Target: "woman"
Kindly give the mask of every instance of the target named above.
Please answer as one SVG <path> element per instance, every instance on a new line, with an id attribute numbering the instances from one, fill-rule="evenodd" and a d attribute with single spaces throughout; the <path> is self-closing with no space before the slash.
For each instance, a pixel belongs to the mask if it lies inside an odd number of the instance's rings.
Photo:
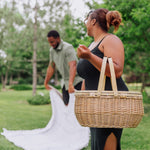
<path id="1" fill-rule="evenodd" d="M 100 73 L 102 64 L 102 60 L 104 56 L 112 58 L 116 76 L 117 80 L 117 82 L 118 90 L 122 91 L 126 91 L 128 90 L 126 86 L 121 77 L 121 76 L 123 72 L 124 64 L 124 48 L 123 44 L 119 38 L 115 35 L 108 33 L 109 28 L 112 26 L 114 27 L 114 31 L 118 31 L 117 30 L 122 21 L 120 13 L 117 11 L 109 11 L 106 9 L 97 9 L 97 10 L 90 12 L 87 17 L 85 21 L 85 23 L 87 30 L 87 34 L 92 37 L 94 38 L 94 40 L 90 45 L 88 48 L 86 46 L 82 45 L 79 46 L 77 52 L 79 58 L 81 58 L 78 64 L 77 69 L 78 73 L 81 77 L 85 79 L 82 86 L 82 90 L 97 90 Z M 122 133 L 122 129 L 112 128 L 90 128 L 91 132 L 91 150 L 121 150 L 120 141 Z M 107 64 L 106 69 L 105 75 L 107 76 L 106 81 L 105 90 L 112 90 L 111 86 L 110 75 L 109 64 Z"/>

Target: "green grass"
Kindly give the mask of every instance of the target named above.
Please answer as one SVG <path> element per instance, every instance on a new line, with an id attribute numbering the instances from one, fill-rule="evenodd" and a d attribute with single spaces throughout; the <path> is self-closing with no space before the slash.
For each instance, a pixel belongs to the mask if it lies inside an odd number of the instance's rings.
<path id="1" fill-rule="evenodd" d="M 121 140 L 122 148 L 124 150 L 150 150 L 150 141 L 149 143 L 150 135 L 150 127 L 149 129 L 150 121 L 150 104 L 145 104 L 144 106 L 145 112 L 144 116 L 142 120 L 138 126 L 137 128 L 132 128 L 124 129 L 123 131 L 123 135 Z"/>
<path id="2" fill-rule="evenodd" d="M 123 133 L 121 141 L 122 149 L 123 150 L 150 150 L 150 141 L 149 143 L 150 135 L 150 127 L 149 129 L 150 123 L 150 104 L 144 104 L 144 115 L 141 122 L 140 123 L 137 128 L 127 128 L 123 130 Z M 140 85 L 133 86 L 131 83 L 128 87 L 130 91 L 140 91 Z M 146 87 L 147 94 L 150 96 L 150 87 Z M 150 99 L 149 100 L 150 102 Z"/>
<path id="3" fill-rule="evenodd" d="M 31 90 L 27 91 L 12 91 L 6 90 L 8 91 L 0 91 L 0 132 L 2 132 L 2 128 L 5 128 L 11 130 L 27 130 L 40 128 L 44 128 L 47 124 L 50 119 L 51 115 L 51 105 L 41 105 L 39 106 L 29 105 L 26 100 L 32 95 L 32 91 Z M 143 118 L 141 122 L 137 128 L 124 129 L 121 141 L 122 150 L 150 150 L 150 133 L 150 104 L 144 104 L 145 113 Z M 16 147 L 16 146 L 7 140 L 6 140 L 4 136 L 0 135 L 0 150 L 21 150 L 21 148 Z M 49 91 L 43 90 L 42 89 L 37 91 L 37 93 L 41 92 L 45 93 Z M 84 150 L 90 150 L 90 142 L 88 148 L 84 148 Z M 148 93 L 149 95 L 150 88 L 147 88 Z M 130 89 L 134 89 L 133 87 Z"/>
<path id="4" fill-rule="evenodd" d="M 11 130 L 28 130 L 32 129 L 41 128 L 45 127 L 50 119 L 51 115 L 51 106 L 49 105 L 43 105 L 37 106 L 29 105 L 26 100 L 26 99 L 32 95 L 32 91 L 7 91 L 3 92 L 0 92 L 0 132 L 2 132 L 2 128 L 5 128 Z M 0 135 L 0 150 L 19 150 L 21 149 L 15 146 L 11 143 L 6 140 L 4 136 Z M 42 90 L 44 91 L 40 90 L 44 93 L 49 91 Z"/>

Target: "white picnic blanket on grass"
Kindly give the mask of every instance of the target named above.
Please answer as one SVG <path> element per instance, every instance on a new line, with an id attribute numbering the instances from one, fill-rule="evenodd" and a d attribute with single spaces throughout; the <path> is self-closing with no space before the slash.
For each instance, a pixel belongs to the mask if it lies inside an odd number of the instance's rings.
<path id="1" fill-rule="evenodd" d="M 82 127 L 78 122 L 74 113 L 74 109 L 75 99 L 74 93 L 70 94 L 69 106 L 65 106 L 60 96 L 57 91 L 53 89 L 53 90 L 50 91 L 50 96 L 52 108 L 52 116 L 49 122 L 45 128 L 30 130 L 16 130 L 18 131 L 7 130 L 4 128 L 2 133 L 1 134 L 5 136 L 8 140 L 12 142 L 17 146 L 22 148 L 25 150 L 80 150 L 88 145 L 90 136 L 89 128 L 87 127 Z"/>

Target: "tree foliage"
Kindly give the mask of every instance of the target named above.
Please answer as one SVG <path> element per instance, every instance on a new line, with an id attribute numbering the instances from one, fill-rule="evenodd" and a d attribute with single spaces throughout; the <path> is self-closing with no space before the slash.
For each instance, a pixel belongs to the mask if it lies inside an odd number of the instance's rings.
<path id="1" fill-rule="evenodd" d="M 33 28 L 35 21 L 35 5 L 34 1 L 27 0 L 25 1 L 20 1 L 18 6 L 18 0 L 1 0 L 0 11 L 0 21 L 2 25 L 0 27 L 0 49 L 6 52 L 7 56 L 7 62 L 3 68 L 3 75 L 1 72 L 0 76 L 5 75 L 6 77 L 6 72 L 8 72 L 8 78 L 19 81 L 21 83 L 32 83 L 32 66 L 33 50 L 34 32 Z M 56 0 L 42 0 L 44 1 L 37 0 L 37 12 L 36 16 L 37 22 L 37 48 L 36 53 L 37 59 L 36 58 L 37 69 L 37 76 L 38 84 L 43 84 L 45 75 L 49 60 L 49 45 L 47 41 L 47 34 L 50 30 L 54 29 L 59 31 L 62 39 L 70 43 L 75 47 L 79 46 L 78 45 L 78 40 L 85 35 L 84 29 L 77 23 L 84 24 L 79 20 L 75 20 L 72 16 L 70 10 L 70 6 L 69 1 L 65 0 L 64 1 Z M 18 9 L 21 8 L 21 11 Z"/>

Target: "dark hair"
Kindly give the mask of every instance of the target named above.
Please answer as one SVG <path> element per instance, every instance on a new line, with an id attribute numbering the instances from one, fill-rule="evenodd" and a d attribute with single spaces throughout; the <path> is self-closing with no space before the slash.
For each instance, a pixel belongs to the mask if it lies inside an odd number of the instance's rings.
<path id="1" fill-rule="evenodd" d="M 107 9 L 101 8 L 102 9 L 97 9 L 90 13 L 90 14 L 91 19 L 96 19 L 96 20 L 99 24 L 99 25 L 104 31 L 108 31 L 111 26 L 114 26 L 114 31 L 117 31 L 120 25 L 122 20 L 121 15 L 118 11 L 108 11 Z"/>
<path id="2" fill-rule="evenodd" d="M 54 37 L 55 38 L 60 37 L 59 33 L 55 30 L 52 30 L 48 32 L 47 37 Z"/>

